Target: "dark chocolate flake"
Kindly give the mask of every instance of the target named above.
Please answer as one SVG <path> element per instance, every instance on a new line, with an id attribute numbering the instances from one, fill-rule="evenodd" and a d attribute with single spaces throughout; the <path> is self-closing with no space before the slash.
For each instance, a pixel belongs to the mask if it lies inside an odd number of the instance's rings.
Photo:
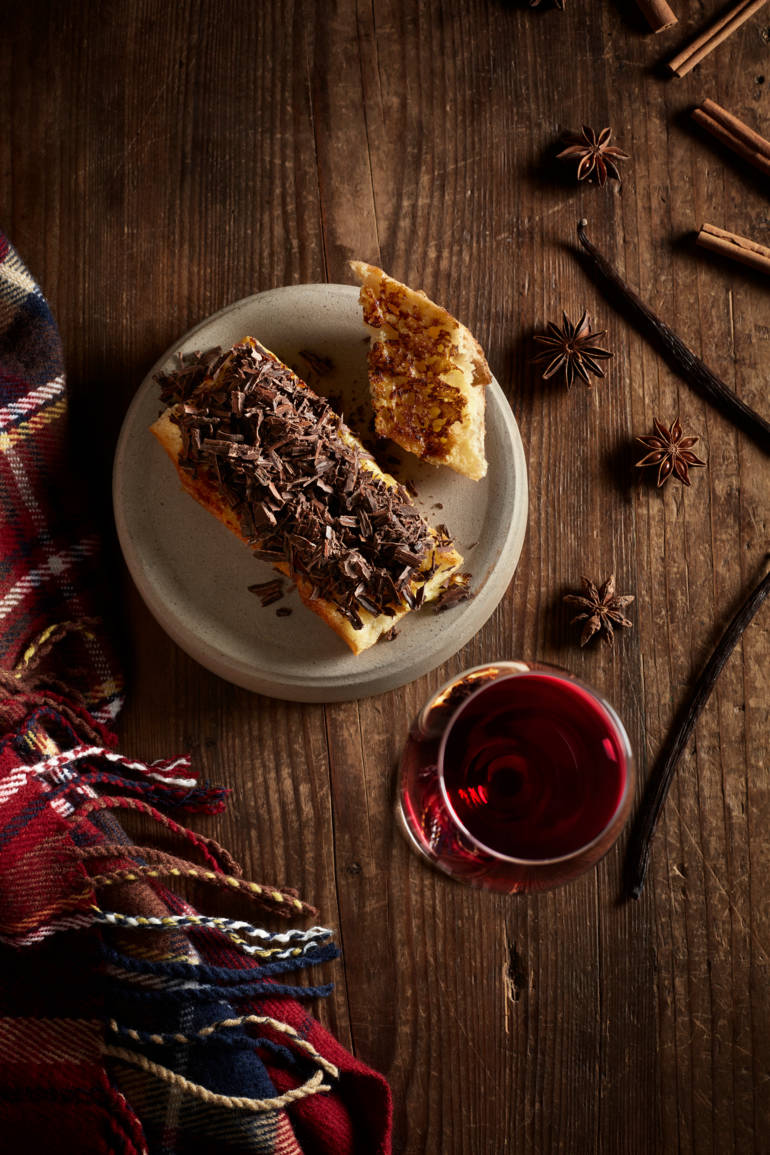
<path id="1" fill-rule="evenodd" d="M 422 559 L 421 555 L 413 553 L 399 545 L 393 552 L 394 560 L 408 566 L 415 567 L 419 565 Z"/>
<path id="2" fill-rule="evenodd" d="M 374 616 L 378 616 L 381 611 L 381 607 L 379 607 L 372 601 L 362 594 L 357 597 L 359 605 L 368 612 Z"/>
<path id="3" fill-rule="evenodd" d="M 256 583 L 248 587 L 249 592 L 254 593 L 260 600 L 263 607 L 267 606 L 279 600 L 284 596 L 283 579 L 274 579 L 263 583 Z"/>
<path id="4" fill-rule="evenodd" d="M 469 599 L 473 596 L 469 585 L 471 576 L 468 572 L 460 574 L 453 574 L 435 601 L 434 612 L 438 613 L 451 608 L 461 602 Z"/>

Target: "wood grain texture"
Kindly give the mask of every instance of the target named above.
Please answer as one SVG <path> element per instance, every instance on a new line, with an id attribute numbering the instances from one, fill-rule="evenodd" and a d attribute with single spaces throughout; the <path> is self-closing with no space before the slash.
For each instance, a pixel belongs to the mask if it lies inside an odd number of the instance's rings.
<path id="1" fill-rule="evenodd" d="M 575 222 L 587 216 L 592 237 L 645 298 L 748 404 L 769 416 L 770 312 L 762 278 L 695 249 L 692 237 L 704 219 L 768 245 L 770 222 L 763 178 L 692 124 L 688 111 L 708 95 L 768 136 L 769 28 L 759 13 L 683 80 L 667 78 L 659 65 L 695 36 L 723 6 L 678 0 L 676 28 L 654 38 L 627 5 L 569 3 L 565 12 L 501 0 L 304 0 L 63 3 L 29 0 L 6 16 L 0 78 L 0 223 L 41 283 L 58 317 L 66 350 L 76 437 L 91 444 L 94 509 L 108 519 L 111 454 L 125 408 L 150 365 L 177 336 L 213 311 L 251 292 L 291 283 L 346 280 L 349 257 L 374 260 L 451 308 L 479 338 L 518 418 L 528 456 L 532 506 L 524 553 L 508 594 L 479 635 L 438 671 L 387 695 L 329 707 L 283 704 L 226 686 L 175 648 L 122 576 L 114 598 L 126 627 L 131 693 L 119 730 L 125 751 L 150 759 L 189 748 L 206 776 L 234 787 L 228 814 L 196 823 L 228 845 L 254 877 L 296 885 L 338 930 L 344 959 L 326 968 L 337 989 L 318 1012 L 348 1047 L 389 1076 L 395 1097 L 395 1150 L 406 1155 L 537 1153 L 761 1152 L 770 1126 L 769 845 L 770 622 L 764 609 L 727 666 L 681 764 L 654 847 L 650 877 L 640 903 L 618 904 L 623 842 L 588 876 L 560 891 L 519 900 L 470 892 L 429 871 L 410 853 L 393 820 L 393 776 L 408 721 L 431 690 L 464 666 L 525 654 L 566 666 L 610 697 L 628 726 L 643 777 L 691 683 L 757 572 L 769 543 L 770 462 L 678 378 L 597 290 L 576 255 Z M 589 390 L 542 382 L 528 362 L 532 336 L 565 309 L 575 320 L 584 307 L 615 352 L 604 381 Z M 615 647 L 579 650 L 560 597 L 585 574 L 602 581 L 611 571 L 635 598 L 634 622 Z M 581 186 L 553 158 L 560 133 L 583 124 L 612 127 L 628 153 L 622 186 Z M 679 415 L 709 460 L 688 491 L 634 469 L 636 436 Z"/>

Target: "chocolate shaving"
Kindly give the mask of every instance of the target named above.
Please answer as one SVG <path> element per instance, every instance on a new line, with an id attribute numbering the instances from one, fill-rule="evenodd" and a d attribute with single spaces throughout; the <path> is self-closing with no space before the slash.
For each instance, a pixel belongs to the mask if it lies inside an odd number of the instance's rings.
<path id="1" fill-rule="evenodd" d="M 293 577 L 301 576 L 308 584 L 311 599 L 330 601 L 357 630 L 363 626 L 360 612 L 392 615 L 405 604 L 411 608 L 423 600 L 421 586 L 435 572 L 436 548 L 452 544 L 447 528 L 440 527 L 438 543 L 402 485 L 392 486 L 367 468 L 361 468 L 362 452 L 342 439 L 347 429 L 325 400 L 308 388 L 285 366 L 259 345 L 248 340 L 222 356 L 214 350 L 207 360 L 200 356 L 159 377 L 164 401 L 175 406 L 172 417 L 182 433 L 183 449 L 179 466 L 214 483 L 239 519 L 257 558 L 286 565 Z M 266 605 L 282 596 L 282 584 L 263 583 L 250 587 Z M 453 593 L 453 601 L 468 595 Z"/>
<path id="2" fill-rule="evenodd" d="M 422 560 L 422 556 L 411 553 L 410 551 L 400 546 L 393 550 L 393 556 L 395 560 L 404 564 L 408 567 L 414 568 L 420 564 Z"/>
<path id="3" fill-rule="evenodd" d="M 166 405 L 185 400 L 205 379 L 209 372 L 210 368 L 221 355 L 221 349 L 216 347 L 204 352 L 193 352 L 185 354 L 177 354 L 175 367 L 167 373 L 158 374 L 156 379 L 161 388 L 161 401 Z"/>
<path id="4" fill-rule="evenodd" d="M 470 572 L 452 575 L 437 599 L 434 606 L 434 612 L 439 613 L 451 608 L 463 601 L 469 600 L 473 595 L 469 585 L 471 577 Z"/>
<path id="5" fill-rule="evenodd" d="M 249 592 L 254 593 L 260 600 L 263 608 L 283 598 L 284 594 L 283 583 L 282 579 L 274 579 L 266 582 L 253 584 L 248 587 Z"/>

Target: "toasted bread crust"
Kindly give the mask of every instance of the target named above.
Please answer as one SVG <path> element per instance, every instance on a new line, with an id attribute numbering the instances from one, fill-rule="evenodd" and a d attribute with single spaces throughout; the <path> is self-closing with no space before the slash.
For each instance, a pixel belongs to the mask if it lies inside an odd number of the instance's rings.
<path id="1" fill-rule="evenodd" d="M 493 378 L 482 349 L 469 330 L 420 290 L 413 290 L 372 265 L 352 260 L 349 265 L 362 285 L 360 296 L 365 321 L 370 330 L 369 379 L 377 432 L 429 463 L 446 465 L 477 481 L 486 474 L 487 464 L 484 451 L 485 387 Z"/>

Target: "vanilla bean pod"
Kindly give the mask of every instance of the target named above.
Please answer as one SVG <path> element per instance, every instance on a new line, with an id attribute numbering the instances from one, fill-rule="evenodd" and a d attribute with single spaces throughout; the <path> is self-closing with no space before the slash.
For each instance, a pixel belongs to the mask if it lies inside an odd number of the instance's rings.
<path id="1" fill-rule="evenodd" d="M 723 668 L 746 628 L 758 611 L 770 591 L 770 570 L 753 591 L 727 627 L 697 681 L 691 700 L 681 712 L 670 734 L 647 784 L 640 809 L 630 838 L 626 858 L 625 884 L 627 896 L 639 899 L 643 888 L 648 865 L 651 844 L 679 759 L 686 747 L 699 716 L 706 703 Z"/>
<path id="2" fill-rule="evenodd" d="M 614 304 L 619 293 L 641 332 L 654 342 L 688 383 L 705 394 L 741 429 L 750 436 L 766 453 L 770 453 L 770 423 L 747 405 L 689 349 L 673 330 L 654 314 L 586 236 L 587 221 L 583 219 L 578 224 L 577 229 L 580 243 L 589 255 L 591 267 L 600 274 L 603 281 L 616 291 L 607 298 Z"/>

